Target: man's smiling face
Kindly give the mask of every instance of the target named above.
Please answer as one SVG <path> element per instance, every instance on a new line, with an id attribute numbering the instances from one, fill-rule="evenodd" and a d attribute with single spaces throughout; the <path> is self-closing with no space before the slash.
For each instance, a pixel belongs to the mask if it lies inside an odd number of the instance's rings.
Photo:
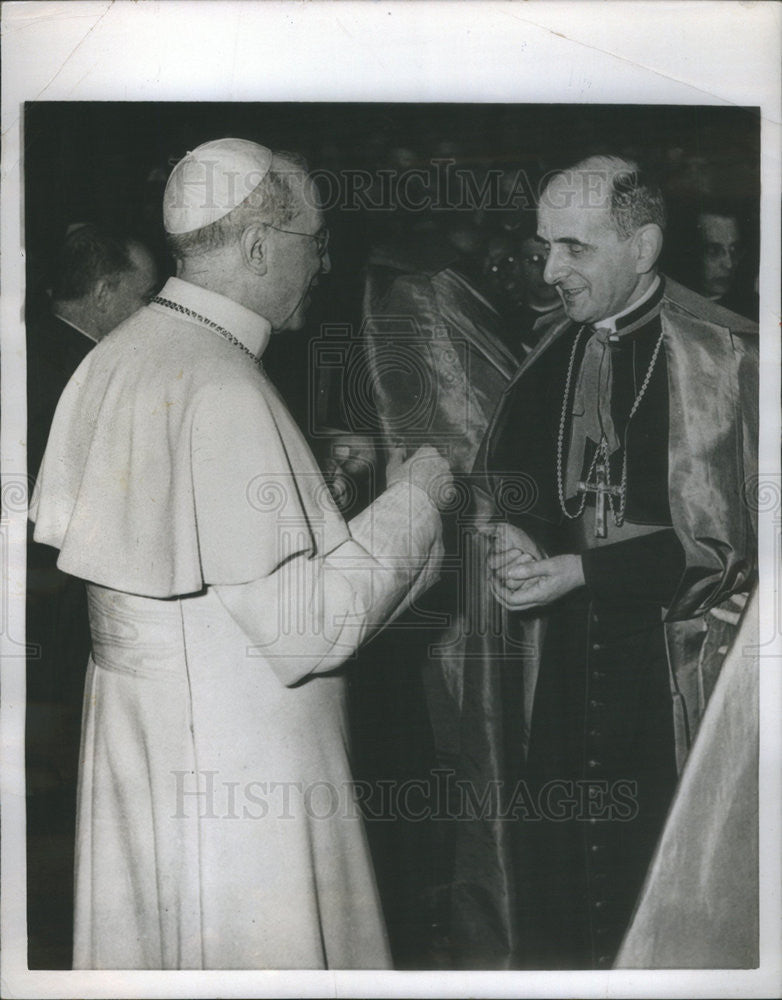
<path id="1" fill-rule="evenodd" d="M 610 197 L 608 180 L 597 175 L 595 171 L 584 172 L 576 171 L 554 178 L 543 193 L 538 211 L 538 235 L 548 246 L 548 258 L 544 272 L 546 282 L 557 287 L 567 315 L 576 322 L 595 323 L 621 312 L 631 300 L 640 279 L 637 269 L 633 238 L 622 238 L 615 229 L 610 214 Z"/>

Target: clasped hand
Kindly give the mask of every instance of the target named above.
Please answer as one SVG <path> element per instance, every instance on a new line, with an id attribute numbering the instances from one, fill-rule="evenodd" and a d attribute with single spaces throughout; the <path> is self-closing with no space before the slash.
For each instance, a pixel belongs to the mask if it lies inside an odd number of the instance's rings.
<path id="1" fill-rule="evenodd" d="M 520 528 L 507 524 L 492 527 L 490 534 L 491 546 L 487 561 L 491 588 L 497 600 L 508 610 L 523 610 L 550 603 L 585 584 L 581 558 L 573 554 L 555 556 L 546 558 L 532 539 Z"/>

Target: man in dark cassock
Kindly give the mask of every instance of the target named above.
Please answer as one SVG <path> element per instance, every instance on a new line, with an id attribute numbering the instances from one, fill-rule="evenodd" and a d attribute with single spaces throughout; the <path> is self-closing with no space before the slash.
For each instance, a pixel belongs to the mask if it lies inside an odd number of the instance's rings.
<path id="1" fill-rule="evenodd" d="M 137 241 L 110 233 L 90 224 L 78 224 L 69 229 L 54 265 L 54 278 L 47 306 L 31 316 L 28 325 L 28 466 L 32 476 L 37 473 L 54 411 L 63 388 L 79 364 L 96 342 L 126 318 L 148 302 L 157 289 L 157 274 L 155 261 L 147 248 Z"/>
<path id="2" fill-rule="evenodd" d="M 533 704 L 526 768 L 526 813 L 518 824 L 520 964 L 529 968 L 609 968 L 627 926 L 683 763 L 718 670 L 726 625 L 709 611 L 752 585 L 756 562 L 756 530 L 743 489 L 757 462 L 757 326 L 657 274 L 666 216 L 660 190 L 631 161 L 595 156 L 553 177 L 540 200 L 537 231 L 548 247 L 545 280 L 558 288 L 565 312 L 545 321 L 541 339 L 506 392 L 483 450 L 488 491 L 496 497 L 516 479 L 532 484 L 524 511 L 500 511 L 489 565 L 492 587 L 512 626 L 532 629 L 533 615 L 544 628 Z"/>
<path id="3" fill-rule="evenodd" d="M 85 668 L 90 649 L 85 583 L 56 569 L 56 549 L 29 540 L 27 548 L 27 632 L 28 652 L 27 767 L 28 825 L 35 838 L 28 865 L 30 888 L 31 961 L 69 965 L 72 861 L 52 876 L 52 858 L 58 850 L 50 847 L 50 839 L 72 830 L 74 819 L 80 712 Z M 52 288 L 44 307 L 31 308 L 27 324 L 28 472 L 32 479 L 38 472 L 55 409 L 65 385 L 87 354 L 103 336 L 147 302 L 158 288 L 155 260 L 143 244 L 84 223 L 69 230 L 54 263 Z M 62 956 L 39 956 L 35 950 L 36 931 L 42 918 L 62 929 Z M 46 895 L 41 899 L 41 865 L 47 866 Z"/>
<path id="4" fill-rule="evenodd" d="M 742 272 L 742 266 L 746 253 L 746 244 L 742 234 L 741 210 L 717 204 L 704 204 L 697 217 L 697 253 L 696 288 L 706 297 L 742 315 L 757 321 L 758 317 L 758 295 L 748 286 L 747 275 Z"/>

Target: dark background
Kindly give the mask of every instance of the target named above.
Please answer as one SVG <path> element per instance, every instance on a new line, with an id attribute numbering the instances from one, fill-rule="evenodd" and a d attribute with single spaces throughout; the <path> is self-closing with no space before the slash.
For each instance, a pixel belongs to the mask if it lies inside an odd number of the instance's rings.
<path id="1" fill-rule="evenodd" d="M 715 198 L 728 201 L 742 218 L 747 246 L 741 279 L 748 287 L 757 272 L 760 131 L 758 110 L 726 107 L 543 105 L 278 104 L 43 102 L 25 106 L 25 248 L 27 256 L 28 308 L 33 308 L 46 289 L 51 258 L 69 224 L 91 221 L 135 234 L 155 251 L 163 276 L 171 272 L 162 229 L 161 198 L 170 168 L 185 152 L 208 140 L 232 135 L 304 154 L 313 170 L 333 172 L 426 169 L 434 158 L 454 159 L 456 167 L 470 171 L 479 183 L 485 169 L 523 170 L 534 187 L 546 173 L 596 151 L 635 157 L 655 172 L 663 187 L 671 216 L 662 267 L 687 285 L 692 217 L 702 203 Z M 370 245 L 390 230 L 420 223 L 420 213 L 399 208 L 394 211 L 332 210 L 327 213 L 331 234 L 332 273 L 309 312 L 310 330 L 324 322 L 357 324 L 360 318 L 362 268 Z M 281 386 L 298 418 L 309 420 L 306 378 L 286 379 L 300 357 L 306 358 L 306 337 L 274 338 L 265 360 L 271 372 L 277 369 L 285 382 Z M 463 223 L 485 233 L 498 223 L 503 211 L 491 208 L 481 213 L 462 211 Z"/>
<path id="2" fill-rule="evenodd" d="M 479 180 L 487 169 L 523 170 L 533 184 L 550 171 L 596 151 L 636 157 L 658 174 L 668 203 L 670 222 L 663 267 L 686 284 L 691 235 L 686 228 L 699 206 L 716 197 L 738 206 L 748 246 L 742 279 L 749 286 L 757 270 L 760 137 L 758 110 L 727 107 L 500 105 L 133 103 L 43 102 L 25 106 L 25 240 L 28 314 L 44 301 L 52 257 L 69 224 L 90 221 L 135 234 L 155 251 L 163 277 L 172 272 L 162 233 L 161 196 L 171 167 L 187 151 L 208 140 L 232 135 L 304 154 L 315 171 L 426 169 L 434 158 L 451 159 Z M 73 766 L 53 767 L 28 780 L 28 885 L 29 961 L 32 968 L 70 968 L 72 850 L 77 729 L 51 738 L 62 714 L 40 694 L 40 711 L 28 714 L 28 743 L 65 747 Z M 350 668 L 356 777 L 400 780 L 425 774 L 432 762 L 432 748 L 418 669 L 405 656 L 405 635 L 391 630 L 370 646 Z M 273 338 L 263 360 L 298 420 L 311 434 L 313 427 L 310 344 L 325 322 L 359 328 L 363 265 L 371 245 L 389 233 L 420 224 L 420 214 L 400 206 L 390 211 L 329 209 L 332 274 L 322 283 L 304 332 Z M 438 959 L 419 899 L 440 879 L 437 834 L 425 826 L 380 820 L 368 826 L 396 962 L 401 967 L 437 967 Z M 465 230 L 485 235 L 501 222 L 501 209 L 463 210 Z M 35 662 L 27 666 L 31 700 L 47 686 L 34 683 Z M 78 692 L 81 678 L 53 687 Z"/>

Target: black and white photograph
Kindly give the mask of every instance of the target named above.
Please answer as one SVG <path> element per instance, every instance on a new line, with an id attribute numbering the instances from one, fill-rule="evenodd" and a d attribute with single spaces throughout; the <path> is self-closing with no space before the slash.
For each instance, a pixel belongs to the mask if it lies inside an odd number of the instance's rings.
<path id="1" fill-rule="evenodd" d="M 707 2 L 700 84 L 684 82 L 694 5 L 631 3 L 85 3 L 3 4 L 2 538 L 5 582 L 3 613 L 2 979 L 4 996 L 255 996 L 780 995 L 779 884 L 780 249 L 779 7 Z M 647 37 L 661 70 L 617 60 L 586 13 L 624 23 L 630 49 Z M 729 64 L 751 24 L 769 38 L 723 94 L 715 45 Z M 48 71 L 20 59 L 36 38 L 52 49 Z M 578 44 L 558 29 L 570 16 Z M 251 37 L 268 62 L 255 67 Z"/>

